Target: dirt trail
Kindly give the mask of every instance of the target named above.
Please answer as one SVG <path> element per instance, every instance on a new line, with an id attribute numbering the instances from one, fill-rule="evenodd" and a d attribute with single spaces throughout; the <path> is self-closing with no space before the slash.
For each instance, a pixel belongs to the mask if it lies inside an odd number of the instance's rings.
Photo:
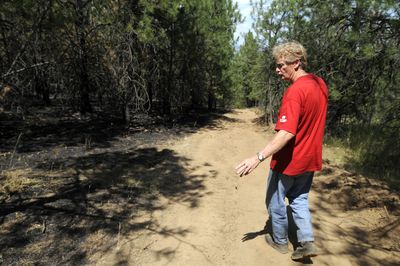
<path id="1" fill-rule="evenodd" d="M 251 110 L 238 110 L 225 115 L 216 126 L 205 128 L 174 143 L 166 143 L 158 149 L 170 149 L 186 160 L 181 162 L 187 176 L 197 189 L 189 191 L 187 196 L 176 201 L 171 197 L 156 198 L 157 202 L 152 204 L 161 207 L 150 212 L 143 211 L 130 221 L 130 225 L 152 223 L 133 233 L 125 233 L 122 227 L 117 246 L 101 254 L 94 254 L 91 259 L 94 264 L 103 265 L 127 264 L 132 265 L 298 265 L 303 263 L 291 261 L 290 254 L 285 255 L 279 254 L 264 242 L 263 231 L 267 216 L 264 204 L 265 186 L 269 162 L 265 162 L 257 168 L 253 174 L 241 178 L 235 175 L 234 166 L 244 158 L 253 154 L 272 138 L 271 132 L 253 123 L 257 115 Z M 338 175 L 337 170 L 328 166 L 328 170 L 316 176 L 310 202 L 315 226 L 316 243 L 322 254 L 308 262 L 317 265 L 395 265 L 400 262 L 398 249 L 392 243 L 398 244 L 398 240 L 372 242 L 385 236 L 379 233 L 386 228 L 398 232 L 398 223 L 389 217 L 382 221 L 387 215 L 382 208 L 345 209 L 340 203 L 340 196 L 325 192 L 331 179 Z M 374 233 L 373 228 L 382 230 Z M 333 204 L 337 199 L 339 204 Z"/>

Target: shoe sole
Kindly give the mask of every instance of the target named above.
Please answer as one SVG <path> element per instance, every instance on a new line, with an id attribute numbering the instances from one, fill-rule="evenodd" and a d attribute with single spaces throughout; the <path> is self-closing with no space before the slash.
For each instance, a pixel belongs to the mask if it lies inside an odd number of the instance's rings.
<path id="1" fill-rule="evenodd" d="M 265 239 L 268 245 L 275 249 L 277 251 L 281 253 L 281 254 L 285 254 L 289 253 L 289 250 L 287 249 L 283 250 L 279 248 L 275 242 L 274 243 L 270 234 L 266 234 L 265 237 Z"/>
<path id="2" fill-rule="evenodd" d="M 317 252 L 313 252 L 311 253 L 303 254 L 302 256 L 296 257 L 291 256 L 291 259 L 294 260 L 298 260 L 305 259 L 313 257 L 316 257 L 318 255 Z"/>

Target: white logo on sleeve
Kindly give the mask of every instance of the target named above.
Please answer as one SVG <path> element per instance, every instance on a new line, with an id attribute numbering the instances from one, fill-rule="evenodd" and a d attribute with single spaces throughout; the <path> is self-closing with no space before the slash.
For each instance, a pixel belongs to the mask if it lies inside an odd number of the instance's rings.
<path id="1" fill-rule="evenodd" d="M 285 115 L 284 115 L 280 118 L 280 122 L 283 123 L 287 122 L 287 119 Z"/>

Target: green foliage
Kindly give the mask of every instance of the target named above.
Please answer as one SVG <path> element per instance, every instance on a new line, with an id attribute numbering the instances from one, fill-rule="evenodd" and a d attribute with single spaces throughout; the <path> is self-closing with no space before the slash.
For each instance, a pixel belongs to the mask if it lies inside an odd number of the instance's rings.
<path id="1" fill-rule="evenodd" d="M 400 189 L 400 170 L 398 162 L 400 145 L 398 141 L 393 141 L 400 139 L 399 122 L 394 120 L 386 125 L 350 125 L 344 128 L 341 137 L 336 137 L 332 136 L 328 139 L 336 145 L 346 148 L 348 151 L 348 158 L 345 167 L 352 171 L 356 171 L 370 177 L 375 177 L 387 181 L 390 186 L 395 189 Z"/>
<path id="2" fill-rule="evenodd" d="M 234 105 L 239 107 L 241 106 L 252 107 L 256 105 L 263 98 L 260 89 L 258 85 L 260 82 L 259 78 L 261 73 L 258 68 L 259 66 L 259 53 L 258 44 L 252 32 L 248 32 L 244 39 L 244 44 L 241 46 L 239 51 L 235 55 L 234 63 L 232 65 L 232 76 L 235 85 L 234 90 L 236 92 L 234 101 Z"/>
<path id="3" fill-rule="evenodd" d="M 381 128 L 383 132 L 381 138 L 368 138 L 379 158 L 384 158 L 389 172 L 398 164 L 399 150 L 397 146 L 389 152 L 384 152 L 398 142 L 400 82 L 400 2 L 392 0 L 317 1 L 313 0 L 261 1 L 253 2 L 255 20 L 254 33 L 248 33 L 239 51 L 235 51 L 233 35 L 236 23 L 242 18 L 232 0 L 150 0 L 84 0 L 16 1 L 4 0 L 0 6 L 0 86 L 8 84 L 18 89 L 20 97 L 36 98 L 48 106 L 54 98 L 84 113 L 92 111 L 92 103 L 100 111 L 114 109 L 129 123 L 131 113 L 152 111 L 164 114 L 184 112 L 194 108 L 258 106 L 263 107 L 267 122 L 272 123 L 276 116 L 283 90 L 288 85 L 281 82 L 276 75 L 271 50 L 275 44 L 289 40 L 298 40 L 309 50 L 309 65 L 307 70 L 323 77 L 327 82 L 330 94 L 327 129 L 328 135 L 356 139 L 353 128 L 361 128 L 372 136 Z M 360 142 L 354 141 L 361 163 L 372 165 L 371 149 L 363 148 Z M 27 108 L 21 99 L 21 109 Z"/>
<path id="4" fill-rule="evenodd" d="M 237 7 L 231 0 L 210 1 L 166 0 L 155 1 L 139 0 L 110 1 L 102 0 L 96 1 L 86 0 L 44 1 L 3 1 L 0 10 L 0 56 L 5 59 L 0 62 L 2 84 L 12 84 L 23 89 L 26 94 L 53 96 L 57 95 L 82 112 L 91 111 L 91 102 L 96 98 L 104 108 L 112 107 L 123 112 L 122 116 L 129 122 L 129 114 L 135 112 L 153 111 L 165 114 L 184 111 L 191 108 L 213 108 L 226 105 L 232 96 L 229 70 L 233 55 L 233 36 L 235 25 L 239 18 Z"/>
<path id="5" fill-rule="evenodd" d="M 292 1 L 273 1 L 267 6 L 264 1 L 254 5 L 254 16 L 257 18 L 254 29 L 256 33 L 256 45 L 252 45 L 249 37 L 234 62 L 247 78 L 235 78 L 238 83 L 234 87 L 238 93 L 236 105 L 245 105 L 247 99 L 255 99 L 263 94 L 266 100 L 259 102 L 264 106 L 267 121 L 272 122 L 274 115 L 273 111 L 278 108 L 283 87 L 289 85 L 279 82 L 274 72 L 274 61 L 271 57 L 271 49 L 277 43 L 295 39 L 306 47 L 309 55 L 309 64 L 306 70 L 323 77 L 327 82 L 330 94 L 328 119 L 326 128 L 329 136 L 348 139 L 347 144 L 351 146 L 357 155 L 354 165 L 358 164 L 376 175 L 382 170 L 384 176 L 398 178 L 400 158 L 399 147 L 392 144 L 400 142 L 398 109 L 400 94 L 399 73 L 400 61 L 400 2 L 391 0 L 339 1 L 290 0 Z M 256 56 L 261 63 L 258 72 L 253 62 L 245 60 Z M 252 79 L 252 71 L 258 75 L 254 76 L 262 86 L 258 87 Z"/>

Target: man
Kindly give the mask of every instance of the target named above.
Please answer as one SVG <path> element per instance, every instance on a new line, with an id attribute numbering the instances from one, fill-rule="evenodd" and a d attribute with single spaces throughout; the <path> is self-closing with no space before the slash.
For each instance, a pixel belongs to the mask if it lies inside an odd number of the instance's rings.
<path id="1" fill-rule="evenodd" d="M 307 56 L 305 48 L 297 42 L 289 42 L 273 47 L 273 55 L 276 61 L 276 72 L 283 80 L 287 80 L 292 83 L 284 93 L 275 129 L 277 132 L 271 142 L 262 150 L 255 155 L 242 161 L 236 168 L 237 172 L 240 176 L 249 174 L 265 159 L 272 156 L 268 184 L 266 203 L 272 226 L 272 234 L 267 233 L 265 237 L 268 244 L 283 254 L 288 252 L 288 224 L 285 200 L 287 196 L 292 211 L 293 218 L 297 228 L 297 237 L 299 245 L 290 257 L 295 260 L 316 256 L 317 252 L 314 243 L 314 238 L 310 213 L 308 203 L 308 196 L 312 183 L 314 172 L 322 169 L 322 143 L 326 117 L 328 94 L 327 86 L 323 80 L 313 74 L 308 73 L 303 69 L 307 64 Z"/>

